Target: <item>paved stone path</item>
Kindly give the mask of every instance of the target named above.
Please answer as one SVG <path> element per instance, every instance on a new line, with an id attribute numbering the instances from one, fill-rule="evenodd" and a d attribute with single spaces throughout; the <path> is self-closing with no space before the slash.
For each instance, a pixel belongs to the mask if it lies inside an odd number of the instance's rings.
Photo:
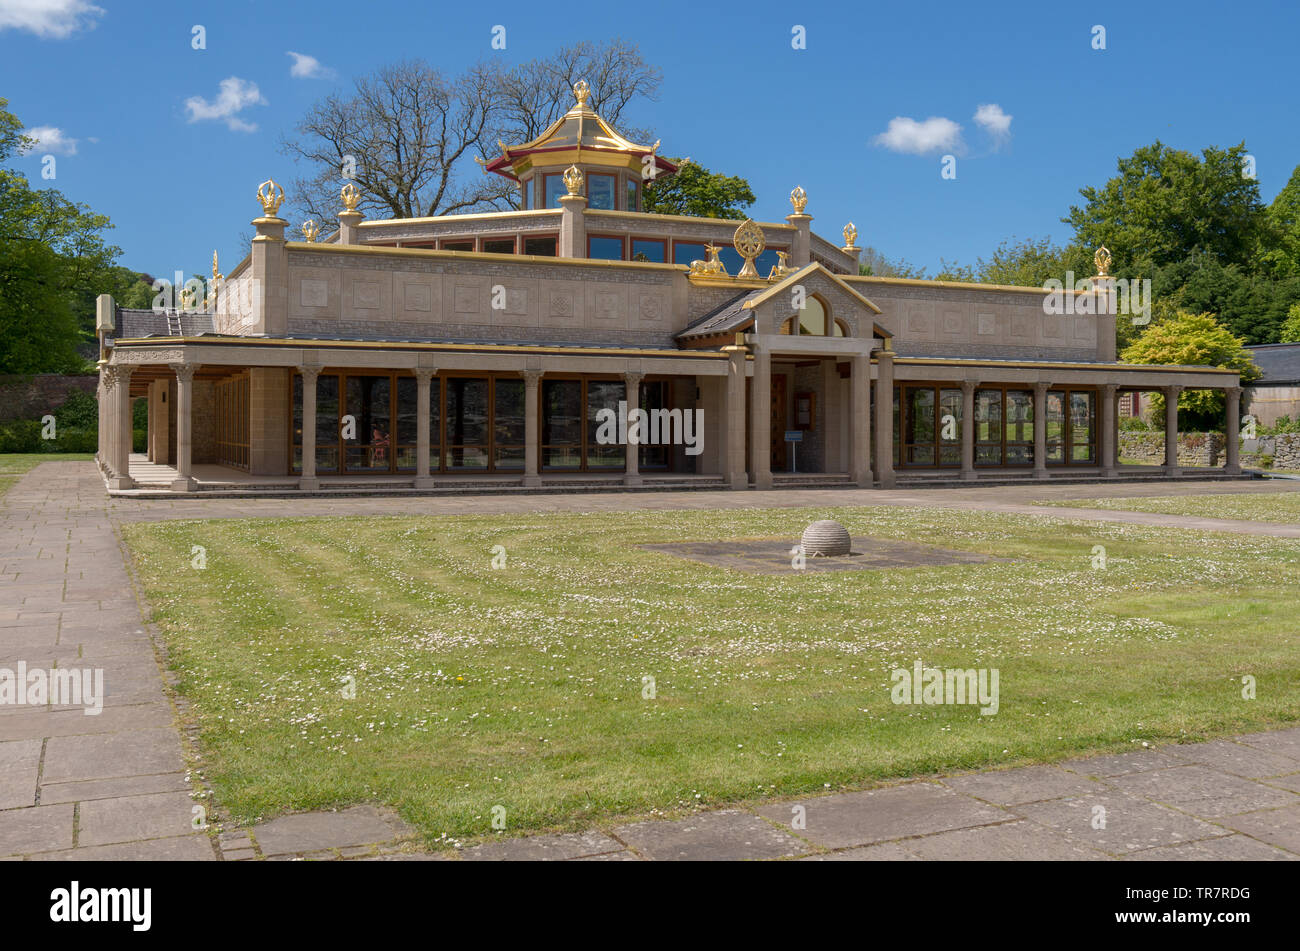
<path id="1" fill-rule="evenodd" d="M 123 561 L 114 522 L 171 518 L 336 515 L 344 504 L 352 514 L 460 514 L 466 506 L 460 498 L 109 501 L 93 464 L 58 462 L 39 465 L 0 499 L 0 668 L 104 670 L 103 712 L 89 717 L 79 705 L 0 705 L 0 859 L 47 859 L 542 858 L 606 860 L 728 858 L 893 859 L 942 858 L 1300 858 L 1300 729 L 1020 769 L 929 779 L 880 788 L 698 814 L 679 820 L 633 822 L 584 833 L 499 840 L 456 852 L 413 855 L 414 832 L 389 812 L 369 806 L 286 817 L 215 836 L 194 827 L 196 807 L 205 807 L 203 784 L 193 765 Z M 1057 510 L 1008 501 L 1006 488 L 881 492 L 853 490 L 475 497 L 474 509 L 485 512 L 668 510 L 717 507 L 887 504 L 985 510 L 1296 537 L 1296 526 L 1097 510 Z M 1085 498 L 1215 492 L 1300 491 L 1300 482 L 1035 486 L 1034 498 Z"/>

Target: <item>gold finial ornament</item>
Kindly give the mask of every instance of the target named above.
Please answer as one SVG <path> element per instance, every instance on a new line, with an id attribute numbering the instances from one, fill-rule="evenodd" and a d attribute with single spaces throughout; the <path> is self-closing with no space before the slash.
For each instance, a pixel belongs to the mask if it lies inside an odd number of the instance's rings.
<path id="1" fill-rule="evenodd" d="M 193 288 L 187 286 L 182 288 L 179 295 L 177 308 L 178 312 L 192 309 L 193 300 L 195 293 Z"/>
<path id="2" fill-rule="evenodd" d="M 1103 245 L 1094 253 L 1094 262 L 1097 269 L 1097 277 L 1108 277 L 1112 261 L 1111 252 Z"/>
<path id="3" fill-rule="evenodd" d="M 355 184 L 348 182 L 341 188 L 341 199 L 343 203 L 345 212 L 355 212 L 362 196 L 362 192 Z"/>
<path id="4" fill-rule="evenodd" d="M 218 290 L 223 279 L 224 275 L 219 272 L 218 257 L 218 252 L 214 248 L 212 260 L 212 275 L 211 280 L 208 286 L 208 292 L 204 300 L 208 302 L 209 309 L 215 309 L 215 305 L 217 298 Z"/>
<path id="5" fill-rule="evenodd" d="M 858 232 L 853 222 L 849 222 L 843 229 L 843 234 L 845 241 L 845 249 L 856 249 L 855 241 L 858 235 Z"/>
<path id="6" fill-rule="evenodd" d="M 313 219 L 309 219 L 303 223 L 301 227 L 304 239 L 308 243 L 314 243 L 320 234 L 321 229 Z"/>
<path id="7" fill-rule="evenodd" d="M 263 209 L 264 217 L 276 217 L 279 209 L 284 199 L 284 190 L 273 179 L 269 179 L 258 186 L 257 197 Z"/>
<path id="8" fill-rule="evenodd" d="M 590 93 L 590 88 L 588 83 L 584 80 L 580 80 L 574 84 L 573 91 L 579 108 L 585 107 Z"/>
<path id="9" fill-rule="evenodd" d="M 563 173 L 562 178 L 567 190 L 569 196 L 579 196 L 583 185 L 584 177 L 582 172 L 576 165 L 572 165 Z"/>
<path id="10" fill-rule="evenodd" d="M 802 186 L 796 186 L 790 194 L 790 201 L 796 215 L 803 215 L 807 202 L 807 195 Z"/>
<path id="11" fill-rule="evenodd" d="M 785 251 L 775 251 L 778 258 L 778 263 L 772 267 L 767 278 L 769 282 L 775 282 L 780 280 L 790 273 L 788 265 L 788 260 L 789 252 Z"/>
<path id="12" fill-rule="evenodd" d="M 690 263 L 690 273 L 697 276 L 727 277 L 727 272 L 720 259 L 720 248 L 708 242 L 705 246 L 708 257 L 707 261 L 695 260 Z"/>
<path id="13" fill-rule="evenodd" d="M 736 230 L 733 237 L 733 246 L 744 260 L 743 266 L 736 276 L 740 278 L 761 278 L 754 264 L 754 260 L 764 251 L 766 245 L 762 230 L 752 219 L 746 219 Z"/>

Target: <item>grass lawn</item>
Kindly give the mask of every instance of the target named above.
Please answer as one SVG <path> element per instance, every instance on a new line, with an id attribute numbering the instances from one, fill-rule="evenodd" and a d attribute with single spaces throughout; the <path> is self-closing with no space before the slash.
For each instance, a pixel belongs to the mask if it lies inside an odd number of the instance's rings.
<path id="1" fill-rule="evenodd" d="M 65 453 L 2 453 L 0 457 L 0 497 L 6 492 L 27 472 L 42 462 L 51 461 L 86 461 L 94 458 L 93 454 Z"/>
<path id="2" fill-rule="evenodd" d="M 1267 521 L 1285 523 L 1300 521 L 1300 491 L 1280 491 L 1267 493 L 1247 494 L 1202 494 L 1181 496 L 1070 500 L 1035 503 L 1060 507 L 1077 507 L 1122 510 L 1230 519 Z"/>
<path id="3" fill-rule="evenodd" d="M 757 510 L 501 516 L 172 521 L 123 526 L 139 578 L 171 653 L 219 803 L 239 821 L 366 800 L 392 804 L 434 845 L 490 833 L 493 806 L 505 806 L 508 832 L 587 827 L 603 819 L 805 793 L 936 771 L 1036 761 L 1296 722 L 1300 708 L 1300 659 L 1294 621 L 1300 602 L 1300 542 L 994 514 L 885 507 Z M 637 543 L 755 537 L 795 538 L 811 520 L 837 517 L 853 532 L 988 553 L 1012 560 L 945 567 L 764 576 L 738 573 L 638 549 Z M 975 707 L 893 705 L 889 671 L 919 661 L 935 666 L 1000 670 L 1000 710 L 986 717 Z M 1258 700 L 1241 698 L 1243 674 L 1258 678 Z M 191 567 L 194 545 L 206 549 L 206 569 Z M 1106 547 L 1106 569 L 1092 568 L 1095 545 Z M 506 551 L 506 568 L 490 567 L 496 544 Z M 655 678 L 655 699 L 642 697 L 647 676 Z"/>

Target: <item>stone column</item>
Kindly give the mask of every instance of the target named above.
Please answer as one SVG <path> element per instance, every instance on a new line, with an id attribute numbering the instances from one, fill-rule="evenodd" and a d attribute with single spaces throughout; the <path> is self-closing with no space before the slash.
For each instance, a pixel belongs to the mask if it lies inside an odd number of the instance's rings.
<path id="1" fill-rule="evenodd" d="M 97 449 L 96 458 L 101 470 L 107 472 L 113 460 L 111 430 L 107 423 L 109 416 L 108 409 L 110 405 L 114 370 L 102 359 L 98 364 L 99 372 L 99 380 L 96 394 L 98 407 Z"/>
<path id="2" fill-rule="evenodd" d="M 1048 478 L 1046 437 L 1047 425 L 1047 394 L 1051 384 L 1044 382 L 1036 382 L 1034 386 L 1033 421 L 1034 443 L 1034 463 L 1033 474 L 1034 478 L 1044 479 Z"/>
<path id="3" fill-rule="evenodd" d="M 792 237 L 791 246 L 788 263 L 791 268 L 796 270 L 811 263 L 811 235 L 810 224 L 813 219 L 811 215 L 797 213 L 786 216 L 786 221 L 796 229 Z"/>
<path id="4" fill-rule="evenodd" d="M 114 417 L 111 422 L 115 432 L 113 469 L 116 477 L 111 484 L 111 488 L 124 489 L 131 488 L 135 485 L 129 473 L 129 457 L 132 450 L 133 429 L 132 424 L 132 403 L 130 395 L 130 383 L 134 368 L 120 365 L 115 367 L 115 377 L 113 409 Z"/>
<path id="5" fill-rule="evenodd" d="M 1165 386 L 1163 390 L 1166 406 L 1165 435 L 1165 462 L 1164 466 L 1165 474 L 1172 476 L 1181 475 L 1181 469 L 1178 462 L 1178 425 L 1177 418 L 1178 400 L 1182 390 L 1183 386 Z"/>
<path id="6" fill-rule="evenodd" d="M 881 489 L 891 489 L 895 486 L 893 424 L 894 352 L 890 350 L 877 351 L 877 378 L 875 386 L 876 408 L 876 477 Z"/>
<path id="7" fill-rule="evenodd" d="M 343 245 L 349 245 L 360 244 L 360 236 L 359 227 L 364 217 L 363 212 L 343 210 L 338 213 L 339 225 L 339 237 L 338 244 Z"/>
<path id="8" fill-rule="evenodd" d="M 286 243 L 284 236 L 287 221 L 272 215 L 255 218 L 252 223 L 256 229 L 256 235 L 252 240 L 250 250 L 250 265 L 253 296 L 254 332 L 277 338 L 287 333 L 288 292 L 287 288 L 288 278 Z"/>
<path id="9" fill-rule="evenodd" d="M 962 391 L 961 450 L 961 464 L 960 479 L 970 481 L 977 479 L 975 467 L 975 440 L 977 428 L 975 418 L 975 396 L 978 380 L 963 380 L 961 384 Z"/>
<path id="10" fill-rule="evenodd" d="M 170 364 L 177 378 L 176 412 L 177 420 L 177 432 L 176 461 L 177 479 L 170 484 L 173 491 L 194 491 L 197 485 L 191 474 L 192 456 L 192 402 L 193 378 L 197 364 Z"/>
<path id="11" fill-rule="evenodd" d="M 564 195 L 559 198 L 562 209 L 558 256 L 562 258 L 584 258 L 588 257 L 585 227 L 585 209 L 587 205 L 587 198 L 580 195 Z"/>
<path id="12" fill-rule="evenodd" d="M 737 344 L 722 348 L 728 355 L 728 375 L 725 388 L 725 417 L 721 429 L 724 434 L 725 446 L 723 464 L 723 473 L 728 486 L 734 490 L 748 489 L 748 478 L 746 469 L 745 440 L 746 421 L 745 416 L 746 378 L 748 350 L 744 345 Z"/>
<path id="13" fill-rule="evenodd" d="M 413 370 L 417 383 L 417 449 L 415 489 L 431 489 L 434 483 L 430 471 L 431 467 L 430 450 L 431 443 L 430 436 L 431 409 L 430 407 L 431 381 L 438 371 L 433 368 L 420 367 Z"/>
<path id="14" fill-rule="evenodd" d="M 1225 434 L 1226 452 L 1225 473 L 1235 475 L 1241 473 L 1239 457 L 1240 444 L 1239 439 L 1241 386 L 1225 387 L 1226 405 Z"/>
<path id="15" fill-rule="evenodd" d="M 639 471 L 639 444 L 633 441 L 633 434 L 629 424 L 628 441 L 626 447 L 626 462 L 624 484 L 631 486 L 641 485 L 643 481 Z M 640 403 L 640 385 L 645 373 L 638 371 L 627 371 L 623 374 L 625 385 L 625 396 L 629 417 L 632 410 L 637 409 Z"/>
<path id="16" fill-rule="evenodd" d="M 760 490 L 772 488 L 770 427 L 771 421 L 771 355 L 756 345 L 754 351 L 754 367 L 751 388 L 750 425 L 750 467 L 755 487 Z"/>
<path id="17" fill-rule="evenodd" d="M 1103 477 L 1112 478 L 1117 475 L 1117 425 L 1116 404 L 1117 384 L 1102 384 L 1101 389 L 1101 414 L 1099 425 L 1098 441 L 1101 456 L 1100 460 Z"/>
<path id="18" fill-rule="evenodd" d="M 851 404 L 849 408 L 851 431 L 851 445 L 852 457 L 850 469 L 851 478 L 859 488 L 872 488 L 874 478 L 871 465 L 871 363 L 869 354 L 857 354 L 851 360 Z M 827 433 L 823 442 L 828 445 L 834 437 L 827 425 Z M 838 371 L 833 382 L 838 383 Z M 835 365 L 833 359 L 830 364 L 833 369 Z"/>
<path id="19" fill-rule="evenodd" d="M 535 369 L 520 371 L 525 383 L 525 465 L 523 486 L 538 486 L 542 484 L 540 474 L 540 436 L 541 430 L 539 386 L 544 371 Z"/>
<path id="20" fill-rule="evenodd" d="M 841 403 L 841 381 L 836 358 L 822 359 L 821 404 L 816 411 L 819 418 L 814 419 L 814 425 L 822 432 L 823 467 L 826 472 L 852 472 L 851 447 L 843 446 L 838 438 L 841 427 L 841 413 L 845 410 Z M 868 453 L 868 470 L 870 465 Z"/>
<path id="21" fill-rule="evenodd" d="M 298 368 L 302 375 L 302 463 L 298 489 L 306 491 L 313 491 L 319 488 L 319 481 L 316 476 L 316 462 L 315 455 L 316 447 L 317 383 L 320 371 L 319 366 L 303 366 Z"/>

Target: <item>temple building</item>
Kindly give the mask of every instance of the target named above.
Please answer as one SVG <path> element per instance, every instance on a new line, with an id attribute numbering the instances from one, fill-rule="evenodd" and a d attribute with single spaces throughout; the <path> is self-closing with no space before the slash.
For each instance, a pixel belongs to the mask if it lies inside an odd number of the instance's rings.
<path id="1" fill-rule="evenodd" d="M 1176 398 L 1183 388 L 1225 391 L 1228 457 L 1222 475 L 1238 474 L 1239 375 L 1211 367 L 1134 366 L 1117 363 L 1109 256 L 1098 250 L 1097 274 L 1060 314 L 1044 306 L 1044 289 L 860 276 L 856 227 L 844 225 L 840 244 L 814 232 L 803 188 L 791 192 L 792 213 L 779 223 L 671 216 L 641 211 L 645 183 L 678 170 L 656 148 L 626 140 L 587 105 L 587 84 L 577 84 L 575 106 L 532 142 L 507 146 L 483 169 L 518 184 L 519 211 L 365 221 L 355 185 L 343 186 L 337 229 L 327 236 L 309 221 L 302 241 L 286 241 L 280 187 L 263 182 L 250 255 L 224 276 L 218 274 L 177 309 L 128 311 L 101 295 L 97 320 L 102 340 L 99 462 L 111 492 L 432 490 L 590 485 L 758 487 L 812 483 L 886 487 L 947 481 L 1178 476 Z M 1138 391 L 1163 391 L 1167 398 L 1167 466 L 1121 466 L 1116 456 L 1116 397 Z M 622 441 L 603 438 L 602 419 L 636 412 L 659 423 L 654 441 L 635 425 L 618 428 Z M 132 453 L 132 406 L 137 399 L 148 404 L 147 451 Z M 683 417 L 700 420 L 693 446 L 678 438 Z"/>

